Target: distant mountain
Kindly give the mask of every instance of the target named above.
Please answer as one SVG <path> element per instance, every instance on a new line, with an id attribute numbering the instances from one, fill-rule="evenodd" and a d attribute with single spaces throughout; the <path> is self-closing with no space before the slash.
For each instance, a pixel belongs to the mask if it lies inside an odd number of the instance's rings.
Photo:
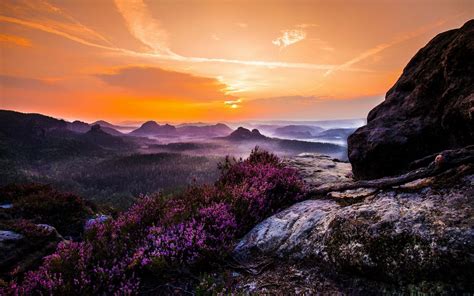
<path id="1" fill-rule="evenodd" d="M 87 123 L 81 121 L 77 121 L 77 120 L 71 123 L 67 123 L 67 129 L 79 133 L 84 133 L 88 132 L 91 128 L 91 126 Z"/>
<path id="2" fill-rule="evenodd" d="M 213 125 L 190 125 L 182 126 L 177 128 L 179 134 L 184 136 L 205 137 L 209 137 L 207 138 L 214 137 L 225 136 L 229 135 L 232 131 L 232 129 L 226 125 L 221 123 Z"/>
<path id="3" fill-rule="evenodd" d="M 322 132 L 317 135 L 318 138 L 339 139 L 346 139 L 357 129 L 353 128 L 338 128 L 336 129 L 329 129 Z"/>
<path id="4" fill-rule="evenodd" d="M 103 129 L 99 124 L 96 124 L 91 127 L 89 131 L 82 135 L 81 134 L 81 139 L 86 141 L 100 146 L 106 148 L 112 148 L 121 146 L 125 145 L 124 140 L 120 137 L 115 136 L 110 134 Z"/>
<path id="5" fill-rule="evenodd" d="M 131 126 L 115 125 L 103 120 L 99 120 L 95 122 L 90 124 L 91 126 L 94 125 L 99 125 L 101 126 L 103 130 L 107 132 L 108 129 L 112 129 L 116 131 L 123 130 L 132 130 L 135 128 Z"/>
<path id="6" fill-rule="evenodd" d="M 229 135 L 230 136 L 220 138 L 220 139 L 232 142 L 237 142 L 240 144 L 247 143 L 253 145 L 257 145 L 265 149 L 272 151 L 276 151 L 292 153 L 312 152 L 325 153 L 344 153 L 345 149 L 344 147 L 334 144 L 325 143 L 309 142 L 297 140 L 292 140 L 272 138 L 263 135 L 256 129 L 251 130 L 241 127 L 240 127 Z"/>
<path id="7" fill-rule="evenodd" d="M 254 129 L 251 131 L 248 129 L 241 127 L 240 127 L 228 136 L 224 138 L 231 141 L 247 141 L 264 140 L 268 140 L 271 139 L 261 134 L 258 129 Z"/>
<path id="8" fill-rule="evenodd" d="M 210 125 L 208 123 L 200 122 L 196 122 L 192 123 L 183 123 L 179 124 L 176 126 L 177 128 L 189 126 L 206 126 Z"/>
<path id="9" fill-rule="evenodd" d="M 88 155 L 92 153 L 99 153 L 104 152 L 103 148 L 120 150 L 130 148 L 133 144 L 126 142 L 121 138 L 110 135 L 98 128 L 90 128 L 87 124 L 78 121 L 72 123 L 39 114 L 29 114 L 12 111 L 0 110 L 0 155 L 9 159 L 33 160 L 70 157 L 76 155 Z M 73 130 L 81 130 L 88 128 L 88 132 L 82 133 Z"/>
<path id="10" fill-rule="evenodd" d="M 115 136 L 122 136 L 126 135 L 121 132 L 113 128 L 107 127 L 103 127 L 100 125 L 99 125 L 104 132 L 110 135 Z"/>
<path id="11" fill-rule="evenodd" d="M 67 125 L 66 121 L 57 119 L 39 114 L 27 114 L 14 111 L 4 110 L 0 110 L 0 136 L 11 138 L 40 137 L 50 132 L 57 130 L 66 130 Z"/>
<path id="12" fill-rule="evenodd" d="M 146 122 L 140 127 L 128 134 L 135 136 L 144 136 L 167 137 L 175 137 L 184 136 L 189 137 L 210 138 L 229 135 L 232 131 L 227 125 L 220 123 L 213 125 L 200 125 L 198 122 L 198 125 L 181 125 L 177 127 L 168 124 L 160 125 L 154 121 Z"/>
<path id="13" fill-rule="evenodd" d="M 280 137 L 285 137 L 297 139 L 311 138 L 317 135 L 323 131 L 324 131 L 324 129 L 320 127 L 316 126 L 304 125 L 288 125 L 286 126 L 280 127 L 276 129 L 275 128 L 274 134 L 275 136 Z"/>
<path id="14" fill-rule="evenodd" d="M 129 135 L 138 136 L 167 136 L 165 137 L 173 136 L 177 136 L 177 131 L 176 127 L 173 126 L 168 124 L 162 125 L 160 125 L 154 121 L 148 121 L 144 123 L 137 129 L 136 129 L 129 133 Z"/>
<path id="15" fill-rule="evenodd" d="M 71 123 L 67 123 L 67 129 L 79 133 L 85 133 L 91 130 L 91 127 L 95 125 L 100 125 L 105 133 L 115 136 L 122 136 L 123 134 L 115 129 L 114 126 L 104 121 L 99 121 L 102 122 L 98 124 L 92 123 L 94 124 L 90 124 L 75 120 L 77 121 L 75 121 Z"/>

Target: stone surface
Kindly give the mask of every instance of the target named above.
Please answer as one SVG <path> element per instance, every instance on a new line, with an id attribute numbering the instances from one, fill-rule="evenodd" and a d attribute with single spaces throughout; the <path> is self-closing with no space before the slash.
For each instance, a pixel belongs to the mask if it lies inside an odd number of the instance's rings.
<path id="1" fill-rule="evenodd" d="M 63 240 L 62 236 L 58 233 L 54 227 L 46 224 L 37 224 L 35 230 L 29 229 L 30 233 L 24 235 L 10 230 L 0 230 L 0 276 L 3 278 L 19 274 L 29 269 L 33 266 L 41 262 L 43 257 L 52 253 L 55 249 L 59 241 Z"/>
<path id="2" fill-rule="evenodd" d="M 268 258 L 290 259 L 299 262 L 313 262 L 317 265 L 331 266 L 340 271 L 395 282 L 428 280 L 452 281 L 466 284 L 473 275 L 474 267 L 474 176 L 471 165 L 470 170 L 462 169 L 466 174 L 448 185 L 437 179 L 430 181 L 429 186 L 415 190 L 399 188 L 375 192 L 359 202 L 345 206 L 335 200 L 308 200 L 297 204 L 263 221 L 244 237 L 235 248 L 234 255 L 240 262 L 254 262 Z"/>
<path id="3" fill-rule="evenodd" d="M 462 28 L 441 33 L 433 39 L 413 57 L 394 86 L 387 92 L 385 100 L 369 113 L 366 126 L 361 127 L 348 138 L 348 156 L 353 168 L 354 176 L 359 179 L 370 179 L 402 173 L 411 162 L 442 150 L 474 144 L 474 19 L 465 24 Z"/>
<path id="4" fill-rule="evenodd" d="M 329 183 L 342 182 L 348 182 L 352 180 L 351 163 L 336 160 L 326 155 L 306 153 L 301 155 L 285 159 L 285 163 L 290 166 L 297 168 L 301 176 L 308 185 L 317 187 L 318 186 Z"/>

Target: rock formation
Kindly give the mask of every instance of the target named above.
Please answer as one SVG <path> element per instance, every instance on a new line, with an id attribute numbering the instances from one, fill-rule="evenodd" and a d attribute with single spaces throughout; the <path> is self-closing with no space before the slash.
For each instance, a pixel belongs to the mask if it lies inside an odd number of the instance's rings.
<path id="1" fill-rule="evenodd" d="M 323 293 L 364 294 L 418 293 L 451 294 L 474 293 L 474 261 L 474 113 L 474 21 L 469 21 L 462 28 L 439 34 L 410 61 L 399 80 L 387 94 L 386 100 L 369 113 L 367 125 L 357 130 L 349 139 L 349 156 L 353 173 L 358 181 L 352 179 L 348 165 L 323 156 L 307 155 L 287 160 L 288 164 L 298 169 L 310 187 L 308 198 L 315 198 L 301 202 L 263 221 L 247 234 L 235 247 L 233 257 L 245 275 L 237 277 L 236 288 L 244 293 L 309 294 Z"/>
<path id="2" fill-rule="evenodd" d="M 258 140 L 264 140 L 269 138 L 265 136 L 260 133 L 258 129 L 254 129 L 251 131 L 248 129 L 241 127 L 240 127 L 234 131 L 228 136 L 227 135 L 227 139 L 234 141 Z"/>
<path id="3" fill-rule="evenodd" d="M 58 233 L 54 227 L 44 224 L 38 224 L 28 230 L 31 232 L 27 235 L 23 235 L 13 231 L 4 230 L 0 230 L 0 276 L 7 277 L 22 273 L 41 263 L 43 257 L 50 254 L 55 250 L 58 243 L 63 240 L 63 237 Z"/>
<path id="4" fill-rule="evenodd" d="M 426 282 L 450 284 L 458 291 L 474 291 L 470 280 L 474 275 L 474 166 L 472 162 L 455 167 L 434 176 L 419 179 L 381 190 L 376 188 L 360 188 L 329 192 L 325 198 L 300 202 L 260 223 L 239 242 L 234 251 L 234 258 L 244 266 L 258 266 L 260 262 L 279 262 L 272 265 L 289 265 L 303 262 L 313 268 L 321 268 L 354 278 L 365 285 L 368 279 L 398 284 Z M 290 161 L 290 165 L 299 169 L 310 186 L 326 186 L 347 181 L 348 170 L 326 157 L 313 155 Z M 308 292 L 325 292 L 326 289 L 305 283 Z M 246 279 L 248 284 L 259 277 L 260 270 L 253 276 Z M 347 288 L 340 286 L 334 291 L 347 294 Z M 311 173 L 311 165 L 319 159 L 323 165 L 315 166 Z M 270 268 L 266 275 L 278 272 Z M 307 267 L 297 272 L 308 273 Z M 328 280 L 320 274 L 318 280 Z M 272 292 L 258 289 L 252 292 Z M 247 288 L 242 291 L 251 292 Z"/>
<path id="5" fill-rule="evenodd" d="M 370 112 L 367 119 L 367 125 L 360 128 L 348 138 L 348 153 L 355 177 L 361 179 L 371 179 L 400 173 L 406 170 L 411 162 L 442 150 L 474 144 L 474 20 L 470 20 L 461 28 L 441 33 L 433 39 L 413 57 L 394 86 L 387 92 L 385 100 Z"/>

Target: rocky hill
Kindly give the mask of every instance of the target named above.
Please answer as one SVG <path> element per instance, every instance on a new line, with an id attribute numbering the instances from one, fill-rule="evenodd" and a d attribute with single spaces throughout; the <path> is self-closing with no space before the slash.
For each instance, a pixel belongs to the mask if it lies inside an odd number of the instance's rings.
<path id="1" fill-rule="evenodd" d="M 349 156 L 352 166 L 316 154 L 290 159 L 289 164 L 298 169 L 308 183 L 310 199 L 299 203 L 265 220 L 255 227 L 235 247 L 233 257 L 242 272 L 236 276 L 236 289 L 244 293 L 296 294 L 339 293 L 348 294 L 433 293 L 450 294 L 474 292 L 474 157 L 474 126 L 473 122 L 474 84 L 474 21 L 470 21 L 461 28 L 440 34 L 419 51 L 406 67 L 401 77 L 388 93 L 385 101 L 370 112 L 367 125 L 357 130 L 349 139 Z"/>
<path id="2" fill-rule="evenodd" d="M 387 93 L 385 101 L 371 111 L 367 118 L 367 125 L 360 128 L 348 138 L 349 158 L 352 164 L 355 177 L 363 180 L 397 174 L 407 170 L 411 162 L 442 150 L 456 148 L 474 144 L 474 19 L 460 28 L 439 34 L 415 55 L 405 68 L 402 75 L 395 84 Z"/>
<path id="3" fill-rule="evenodd" d="M 160 125 L 154 121 L 148 121 L 144 123 L 143 123 L 139 128 L 130 132 L 130 135 L 137 136 L 174 136 L 176 133 L 176 129 L 175 127 L 168 124 L 162 125 Z"/>
<path id="4" fill-rule="evenodd" d="M 227 137 L 217 138 L 229 142 L 233 144 L 237 143 L 242 144 L 246 144 L 252 146 L 258 146 L 269 151 L 276 151 L 288 154 L 296 154 L 308 152 L 329 154 L 336 155 L 340 158 L 345 158 L 345 148 L 336 144 L 312 142 L 307 141 L 273 138 L 262 135 L 258 129 L 251 130 L 241 127 L 239 127 Z"/>

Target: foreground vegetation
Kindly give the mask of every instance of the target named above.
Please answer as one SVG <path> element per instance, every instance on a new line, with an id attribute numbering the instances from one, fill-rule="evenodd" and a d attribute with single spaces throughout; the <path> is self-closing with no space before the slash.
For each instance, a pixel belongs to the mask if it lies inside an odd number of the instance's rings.
<path id="1" fill-rule="evenodd" d="M 255 149 L 247 159 L 237 161 L 228 159 L 220 164 L 221 176 L 214 185 L 195 185 L 179 194 L 169 197 L 158 194 L 144 196 L 128 210 L 118 215 L 115 219 L 95 220 L 87 224 L 82 242 L 65 241 L 60 243 L 55 253 L 45 258 L 41 267 L 37 270 L 26 273 L 23 279 L 14 280 L 4 289 L 3 293 L 25 295 L 94 295 L 113 294 L 126 295 L 137 294 L 144 285 L 149 286 L 150 282 L 158 285 L 167 281 L 172 274 L 190 273 L 196 275 L 213 269 L 223 262 L 237 239 L 243 235 L 253 226 L 275 212 L 301 199 L 305 190 L 304 184 L 295 170 L 284 166 L 275 155 Z"/>

